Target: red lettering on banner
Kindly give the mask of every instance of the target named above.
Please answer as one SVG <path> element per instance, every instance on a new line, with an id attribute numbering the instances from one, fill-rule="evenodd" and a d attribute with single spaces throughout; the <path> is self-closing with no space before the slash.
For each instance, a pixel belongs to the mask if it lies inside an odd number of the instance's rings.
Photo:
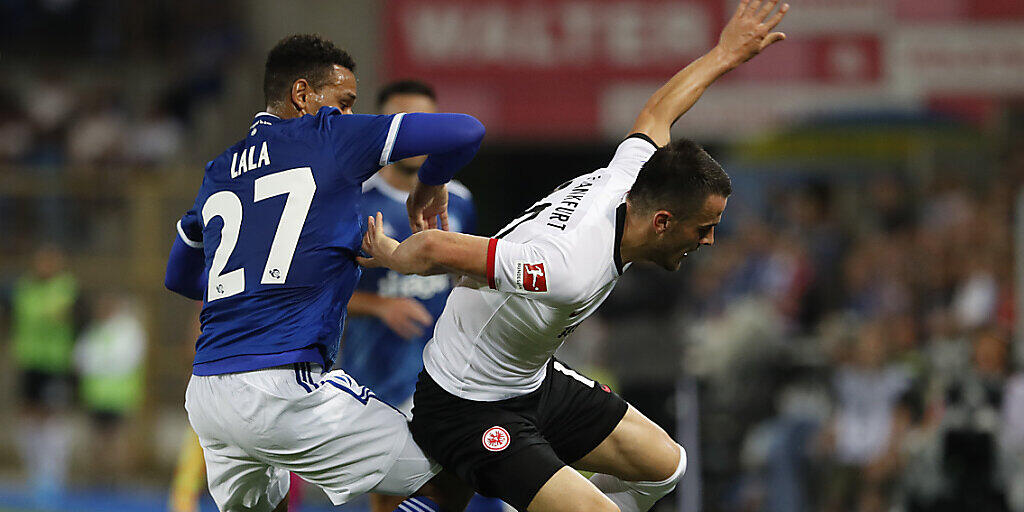
<path id="1" fill-rule="evenodd" d="M 386 78 L 412 76 L 433 83 L 440 93 L 441 109 L 476 114 L 493 135 L 532 138 L 589 138 L 601 133 L 600 98 L 609 85 L 639 79 L 663 81 L 714 44 L 725 17 L 722 0 L 558 0 L 532 1 L 510 0 L 389 0 L 384 7 Z"/>

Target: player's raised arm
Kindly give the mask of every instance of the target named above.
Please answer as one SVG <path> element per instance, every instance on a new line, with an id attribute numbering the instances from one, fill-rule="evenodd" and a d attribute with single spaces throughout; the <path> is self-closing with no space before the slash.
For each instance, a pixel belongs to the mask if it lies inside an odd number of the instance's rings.
<path id="1" fill-rule="evenodd" d="M 635 121 L 631 133 L 642 133 L 648 135 L 658 146 L 665 146 L 670 140 L 670 129 L 676 120 L 692 107 L 708 87 L 718 78 L 756 55 L 769 45 L 785 39 L 785 34 L 772 31 L 782 19 L 789 8 L 789 4 L 784 3 L 776 10 L 779 0 L 742 0 L 720 35 L 719 42 L 713 49 L 681 70 L 651 96 Z"/>

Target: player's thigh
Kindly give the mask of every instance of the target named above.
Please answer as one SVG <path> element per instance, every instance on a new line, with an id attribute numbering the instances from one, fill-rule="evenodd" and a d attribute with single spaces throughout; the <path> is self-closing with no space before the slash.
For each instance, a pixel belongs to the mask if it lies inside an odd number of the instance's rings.
<path id="1" fill-rule="evenodd" d="M 254 457 L 239 445 L 238 438 L 244 436 L 242 428 L 232 429 L 226 425 L 246 425 L 245 419 L 233 413 L 238 411 L 223 405 L 234 396 L 237 400 L 260 401 L 259 395 L 238 396 L 237 379 L 229 379 L 192 376 L 186 392 L 186 407 L 190 423 L 198 438 L 203 452 L 209 490 L 220 510 L 231 511 L 272 511 L 284 500 L 289 488 L 289 476 L 286 470 L 280 469 Z"/>
<path id="2" fill-rule="evenodd" d="M 260 455 L 323 489 L 334 504 L 339 505 L 358 495 L 371 491 L 391 495 L 411 495 L 440 471 L 440 466 L 426 457 L 412 439 L 405 416 L 340 371 L 334 371 L 323 375 L 317 382 L 317 387 L 295 406 L 303 412 L 280 417 L 277 428 L 290 434 L 281 437 L 285 445 L 261 451 Z"/>
<path id="3" fill-rule="evenodd" d="M 565 465 L 535 425 L 535 414 L 539 393 L 496 402 L 472 401 L 452 395 L 443 389 L 423 371 L 417 385 L 414 414 L 411 426 L 415 438 L 422 448 L 448 470 L 482 495 L 499 498 L 520 510 L 525 510 L 542 486 Z"/>
<path id="4" fill-rule="evenodd" d="M 578 469 L 611 475 L 627 481 L 661 481 L 671 477 L 676 471 L 684 455 L 680 447 L 664 430 L 630 405 L 627 412 L 609 436 L 602 441 L 596 448 L 573 464 Z"/>
<path id="5" fill-rule="evenodd" d="M 382 495 L 401 496 L 410 496 L 417 493 L 429 482 L 433 481 L 441 470 L 441 465 L 429 458 L 415 442 L 409 432 L 407 426 L 403 426 L 405 432 L 394 435 L 404 437 L 403 447 L 388 461 L 389 467 L 383 478 L 373 487 L 372 492 Z M 439 498 L 443 502 L 448 501 L 443 494 L 439 496 L 431 496 Z"/>
<path id="6" fill-rule="evenodd" d="M 527 512 L 618 512 L 618 508 L 588 480 L 570 467 L 565 466 L 553 475 L 539 490 L 527 508 Z"/>
<path id="7" fill-rule="evenodd" d="M 593 451 L 612 434 L 628 411 L 629 405 L 608 387 L 586 377 L 554 359 L 548 366 L 547 375 L 541 389 L 543 393 L 539 414 L 541 433 L 550 443 L 561 460 L 571 465 Z"/>
<path id="8" fill-rule="evenodd" d="M 290 484 L 288 472 L 253 459 L 238 448 L 224 443 L 206 443 L 200 438 L 203 448 L 209 490 L 220 511 L 235 511 L 270 512 L 278 509 L 286 499 Z"/>

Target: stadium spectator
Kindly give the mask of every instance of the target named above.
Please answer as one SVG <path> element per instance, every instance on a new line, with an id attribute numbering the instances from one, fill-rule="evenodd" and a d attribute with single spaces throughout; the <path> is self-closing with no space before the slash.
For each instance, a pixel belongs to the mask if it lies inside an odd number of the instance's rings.
<path id="1" fill-rule="evenodd" d="M 107 293 L 100 296 L 95 305 L 95 314 L 78 340 L 74 355 L 79 377 L 80 402 L 93 422 L 93 441 L 90 446 L 94 480 L 107 484 L 113 484 L 129 476 L 133 460 L 132 439 L 127 435 L 125 425 L 138 410 L 143 399 L 143 366 L 147 340 L 145 329 L 131 298 L 120 294 Z"/>
<path id="2" fill-rule="evenodd" d="M 49 245 L 39 249 L 33 257 L 31 271 L 19 279 L 14 288 L 12 299 L 12 358 L 17 372 L 21 406 L 21 415 L 18 433 L 18 443 L 31 486 L 37 498 L 45 502 L 59 498 L 66 484 L 70 444 L 70 435 L 64 414 L 69 410 L 73 398 L 72 354 L 75 331 L 75 307 L 79 296 L 76 278 L 65 269 L 63 252 Z"/>
<path id="3" fill-rule="evenodd" d="M 133 125 L 125 148 L 126 158 L 130 163 L 145 168 L 170 165 L 178 155 L 183 145 L 185 129 L 180 120 L 170 114 L 169 110 L 163 105 L 157 105 L 152 108 L 145 118 Z"/>

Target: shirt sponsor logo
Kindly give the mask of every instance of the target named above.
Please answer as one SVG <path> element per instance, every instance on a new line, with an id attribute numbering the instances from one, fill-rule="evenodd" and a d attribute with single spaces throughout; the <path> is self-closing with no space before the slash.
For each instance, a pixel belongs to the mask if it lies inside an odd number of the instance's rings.
<path id="1" fill-rule="evenodd" d="M 393 271 L 388 271 L 383 278 L 379 279 L 377 285 L 379 295 L 391 297 L 410 297 L 425 300 L 431 299 L 439 294 L 448 292 L 451 287 L 450 278 L 445 274 L 430 276 L 424 276 L 412 275 L 406 276 Z"/>
<path id="2" fill-rule="evenodd" d="M 516 262 L 516 284 L 519 289 L 532 292 L 547 292 L 546 273 L 544 262 L 536 263 Z"/>
<path id="3" fill-rule="evenodd" d="M 482 437 L 483 446 L 489 451 L 494 452 L 502 451 L 508 447 L 510 443 L 510 437 L 508 431 L 499 426 L 493 426 L 485 431 Z"/>

